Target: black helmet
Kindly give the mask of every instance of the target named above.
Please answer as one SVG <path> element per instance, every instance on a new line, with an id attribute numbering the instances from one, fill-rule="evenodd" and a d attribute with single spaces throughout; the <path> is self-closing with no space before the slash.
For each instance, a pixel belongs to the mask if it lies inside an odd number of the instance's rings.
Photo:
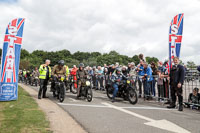
<path id="1" fill-rule="evenodd" d="M 64 66 L 64 60 L 60 60 L 58 63 L 59 65 Z"/>
<path id="2" fill-rule="evenodd" d="M 192 90 L 196 90 L 194 91 L 199 92 L 199 88 L 196 87 Z"/>
<path id="3" fill-rule="evenodd" d="M 79 67 L 84 67 L 84 65 L 85 64 L 81 63 L 80 62 Z"/>

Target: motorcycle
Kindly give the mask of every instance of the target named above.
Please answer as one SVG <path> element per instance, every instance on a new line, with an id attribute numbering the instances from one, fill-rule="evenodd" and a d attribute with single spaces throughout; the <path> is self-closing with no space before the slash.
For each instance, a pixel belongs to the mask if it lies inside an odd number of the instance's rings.
<path id="1" fill-rule="evenodd" d="M 74 76 L 70 76 L 68 80 L 68 81 L 65 82 L 66 89 L 67 90 L 65 91 L 70 90 L 70 92 L 74 93 L 72 94 L 77 94 L 77 90 L 74 85 L 75 81 L 73 77 Z"/>
<path id="2" fill-rule="evenodd" d="M 53 95 L 55 98 L 56 96 L 58 100 L 59 99 L 60 102 L 63 102 L 65 98 L 65 88 L 64 83 L 65 77 L 63 76 L 58 76 L 55 81 L 55 90 L 53 90 Z"/>
<path id="3" fill-rule="evenodd" d="M 136 86 L 132 85 L 133 83 L 133 81 L 129 79 L 125 80 L 123 80 L 119 82 L 119 84 L 118 89 L 119 87 L 116 97 L 124 98 L 122 99 L 127 100 L 132 104 L 136 104 L 138 100 L 138 98 L 136 90 Z M 114 90 L 112 83 L 113 82 L 109 82 L 106 87 L 107 95 L 109 99 L 112 99 Z"/>
<path id="4" fill-rule="evenodd" d="M 32 87 L 34 83 L 35 84 L 36 88 L 39 83 L 39 77 L 31 77 L 33 78 L 31 84 Z"/>
<path id="5" fill-rule="evenodd" d="M 25 84 L 30 84 L 31 86 L 31 74 L 30 76 L 26 76 L 25 79 Z"/>
<path id="6" fill-rule="evenodd" d="M 93 95 L 91 85 L 90 79 L 86 79 L 85 83 L 81 84 L 80 91 L 80 98 L 82 96 L 87 99 L 88 102 L 91 102 L 93 97 Z"/>
<path id="7" fill-rule="evenodd" d="M 19 84 L 21 82 L 23 82 L 23 76 L 21 75 L 19 75 L 18 80 Z"/>

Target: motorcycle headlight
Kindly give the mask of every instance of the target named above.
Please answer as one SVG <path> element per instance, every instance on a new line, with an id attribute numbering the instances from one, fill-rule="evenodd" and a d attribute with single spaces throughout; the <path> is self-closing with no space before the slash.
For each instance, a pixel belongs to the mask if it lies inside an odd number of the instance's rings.
<path id="1" fill-rule="evenodd" d="M 64 81 L 64 77 L 61 77 L 61 81 Z"/>
<path id="2" fill-rule="evenodd" d="M 90 86 L 90 82 L 88 81 L 86 81 L 86 86 Z"/>
<path id="3" fill-rule="evenodd" d="M 127 84 L 130 84 L 130 80 L 127 80 Z"/>

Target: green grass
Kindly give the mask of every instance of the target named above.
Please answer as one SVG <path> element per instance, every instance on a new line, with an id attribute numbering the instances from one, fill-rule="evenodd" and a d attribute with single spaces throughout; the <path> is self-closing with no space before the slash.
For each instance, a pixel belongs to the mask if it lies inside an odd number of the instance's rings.
<path id="1" fill-rule="evenodd" d="M 19 93 L 18 99 L 17 101 L 1 102 L 0 103 L 0 133 L 51 133 L 50 129 L 49 128 L 49 122 L 46 120 L 45 115 L 39 108 L 37 104 L 31 96 L 20 87 L 18 89 L 18 95 Z"/>

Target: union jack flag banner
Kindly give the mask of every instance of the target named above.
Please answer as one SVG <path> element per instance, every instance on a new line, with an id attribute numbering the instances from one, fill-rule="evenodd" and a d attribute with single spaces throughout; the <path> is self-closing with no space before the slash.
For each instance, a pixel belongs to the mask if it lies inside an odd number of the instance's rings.
<path id="1" fill-rule="evenodd" d="M 11 21 L 8 26 L 6 30 L 3 47 L 1 61 L 0 81 L 0 101 L 4 101 L 17 100 L 18 96 L 18 73 L 19 69 L 20 55 L 22 40 L 23 30 L 25 18 L 19 18 Z"/>
<path id="2" fill-rule="evenodd" d="M 172 66 L 172 59 L 175 57 L 180 57 L 181 42 L 182 40 L 183 25 L 183 21 L 184 15 L 183 13 L 181 14 L 179 14 L 175 16 L 171 22 L 170 26 L 169 35 L 169 63 L 171 69 Z"/>

